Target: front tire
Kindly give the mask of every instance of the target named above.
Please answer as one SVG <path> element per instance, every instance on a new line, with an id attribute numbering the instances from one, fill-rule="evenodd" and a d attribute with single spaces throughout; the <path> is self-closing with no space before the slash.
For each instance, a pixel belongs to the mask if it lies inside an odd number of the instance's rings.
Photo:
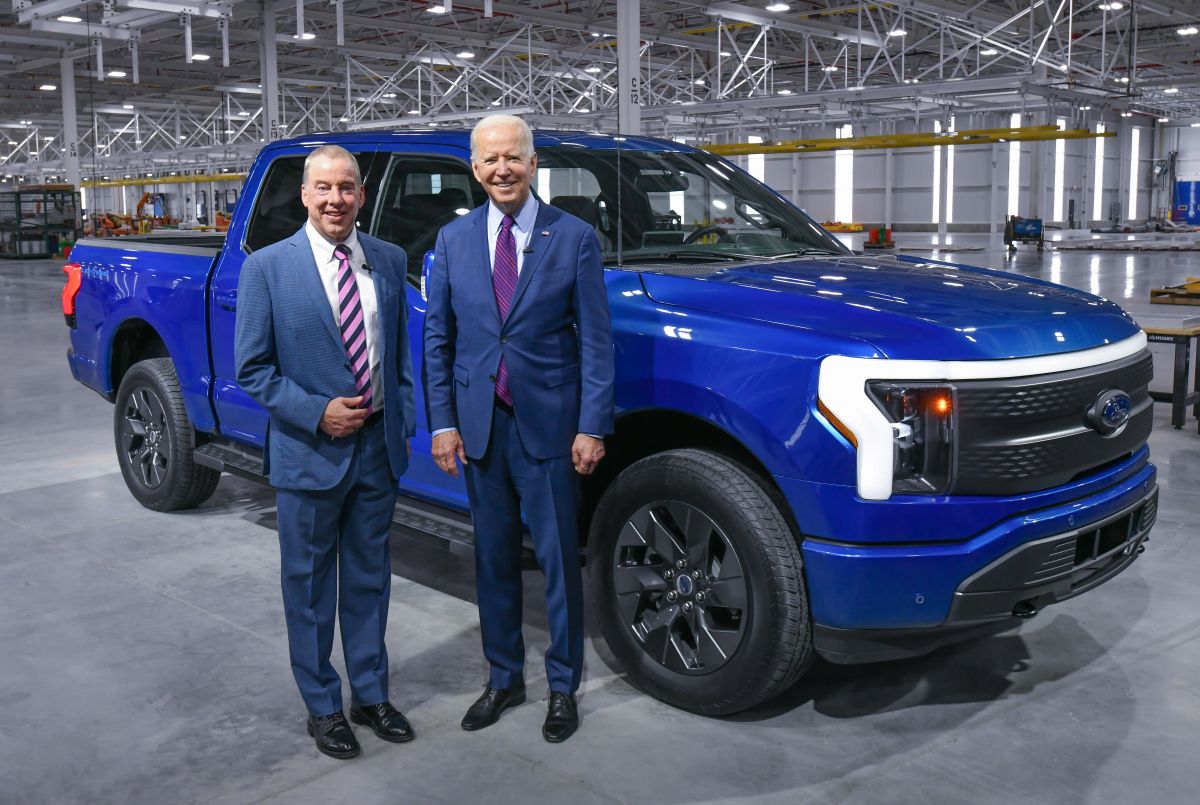
<path id="1" fill-rule="evenodd" d="M 675 450 L 648 457 L 627 468 L 605 492 L 593 517 L 588 544 L 592 611 L 598 615 L 605 640 L 633 683 L 668 704 L 705 715 L 724 715 L 747 709 L 786 690 L 800 677 L 812 659 L 811 627 L 800 552 L 795 537 L 767 491 L 745 468 L 718 454 L 699 450 Z"/>
<path id="2" fill-rule="evenodd" d="M 114 434 L 118 461 L 126 484 L 133 496 L 146 508 L 164 512 L 195 507 L 209 498 L 215 490 L 221 473 L 194 463 L 195 435 L 186 411 L 173 363 L 169 358 L 155 358 L 141 361 L 133 365 L 121 380 L 115 403 Z"/>

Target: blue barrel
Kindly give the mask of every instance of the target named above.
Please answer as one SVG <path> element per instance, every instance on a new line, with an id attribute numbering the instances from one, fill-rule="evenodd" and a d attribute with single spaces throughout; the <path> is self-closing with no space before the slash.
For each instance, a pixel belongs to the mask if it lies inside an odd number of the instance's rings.
<path id="1" fill-rule="evenodd" d="M 1172 219 L 1177 222 L 1185 222 L 1192 225 L 1200 225 L 1200 181 L 1176 181 L 1175 194 Z"/>

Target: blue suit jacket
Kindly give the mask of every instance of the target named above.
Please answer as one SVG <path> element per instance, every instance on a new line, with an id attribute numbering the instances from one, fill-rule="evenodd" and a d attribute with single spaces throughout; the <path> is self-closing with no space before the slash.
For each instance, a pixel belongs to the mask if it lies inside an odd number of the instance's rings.
<path id="1" fill-rule="evenodd" d="M 332 397 L 356 397 L 354 376 L 304 228 L 293 236 L 254 253 L 244 263 L 239 279 L 235 350 L 238 382 L 270 415 L 265 466 L 273 486 L 289 489 L 317 490 L 333 488 L 345 475 L 353 454 L 355 437 L 334 438 L 319 429 L 320 418 Z M 416 433 L 411 358 L 406 336 L 406 255 L 399 247 L 359 232 L 358 237 L 374 282 L 384 338 L 381 353 L 384 395 L 385 434 L 392 473 L 397 479 L 408 466 L 406 438 Z"/>
<path id="2" fill-rule="evenodd" d="M 424 332 L 425 380 L 431 430 L 458 427 L 468 456 L 478 459 L 487 451 L 494 400 L 495 375 L 502 353 L 505 357 L 519 434 L 527 452 L 540 459 L 569 455 L 576 433 L 608 434 L 613 424 L 614 346 L 600 250 L 593 228 L 583 221 L 541 201 L 508 316 L 502 322 L 494 295 L 488 244 L 486 203 L 444 227 L 438 235 L 433 265 L 427 283 L 428 305 Z"/>

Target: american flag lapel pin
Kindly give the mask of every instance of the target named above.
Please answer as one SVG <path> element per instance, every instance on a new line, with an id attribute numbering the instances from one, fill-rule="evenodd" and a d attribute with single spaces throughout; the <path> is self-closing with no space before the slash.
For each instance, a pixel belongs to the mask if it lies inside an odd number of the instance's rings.
<path id="1" fill-rule="evenodd" d="M 548 230 L 542 230 L 541 232 L 541 236 L 548 236 L 550 235 L 550 231 Z"/>

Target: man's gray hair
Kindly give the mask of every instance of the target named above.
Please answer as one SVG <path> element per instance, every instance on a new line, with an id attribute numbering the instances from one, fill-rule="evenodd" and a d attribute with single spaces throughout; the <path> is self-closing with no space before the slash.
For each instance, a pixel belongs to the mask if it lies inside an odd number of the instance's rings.
<path id="1" fill-rule="evenodd" d="M 327 144 L 319 147 L 310 152 L 306 158 L 303 167 L 302 184 L 307 184 L 310 165 L 318 159 L 323 158 L 331 160 L 345 160 L 349 162 L 358 187 L 362 185 L 361 173 L 356 158 L 347 150 L 339 145 Z"/>
<path id="2" fill-rule="evenodd" d="M 472 130 L 470 140 L 472 161 L 478 154 L 478 141 L 483 131 L 493 128 L 504 126 L 515 126 L 518 130 L 519 147 L 521 155 L 526 158 L 531 158 L 534 154 L 533 136 L 529 125 L 521 118 L 513 115 L 503 114 L 493 114 L 480 119 Z"/>

